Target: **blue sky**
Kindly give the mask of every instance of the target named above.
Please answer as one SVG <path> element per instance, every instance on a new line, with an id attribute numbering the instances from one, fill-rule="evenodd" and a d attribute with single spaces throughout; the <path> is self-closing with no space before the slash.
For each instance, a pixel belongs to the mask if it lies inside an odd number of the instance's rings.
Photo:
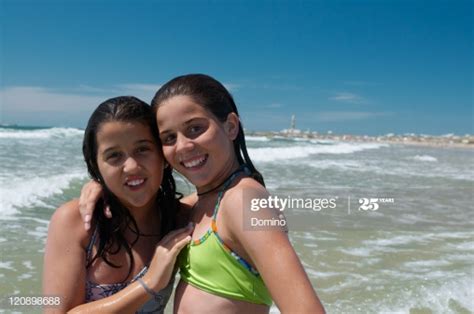
<path id="1" fill-rule="evenodd" d="M 473 1 L 210 1 L 90 1 L 0 0 L 1 47 L 0 52 L 1 75 L 0 80 L 1 124 L 84 127 L 91 112 L 102 100 L 119 95 L 135 95 L 148 102 L 161 84 L 176 76 L 187 73 L 208 73 L 224 83 L 234 96 L 246 128 L 252 130 L 280 130 L 289 126 L 291 114 L 295 114 L 298 128 L 310 131 L 363 134 L 410 133 L 439 134 L 454 133 L 458 134 L 473 133 Z"/>

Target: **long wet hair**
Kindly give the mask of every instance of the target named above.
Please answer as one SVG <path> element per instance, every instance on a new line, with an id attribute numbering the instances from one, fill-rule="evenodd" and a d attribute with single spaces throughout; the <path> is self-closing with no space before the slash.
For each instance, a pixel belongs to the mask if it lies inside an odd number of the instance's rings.
<path id="1" fill-rule="evenodd" d="M 86 127 L 83 142 L 83 153 L 89 174 L 93 179 L 101 184 L 103 191 L 103 197 L 96 204 L 93 216 L 98 228 L 99 238 L 98 251 L 85 267 L 89 268 L 97 258 L 101 258 L 109 265 L 116 268 L 122 267 L 111 262 L 107 257 L 118 253 L 123 247 L 130 258 L 131 264 L 127 275 L 124 279 L 124 282 L 131 273 L 134 265 L 134 259 L 131 249 L 141 236 L 137 223 L 129 211 L 108 188 L 99 170 L 97 161 L 98 153 L 97 133 L 103 124 L 109 122 L 135 122 L 140 123 L 148 127 L 156 143 L 159 150 L 161 150 L 161 143 L 156 122 L 151 106 L 137 98 L 130 96 L 124 96 L 109 99 L 99 105 L 91 116 Z M 176 189 L 171 167 L 165 167 L 161 186 L 157 194 L 154 208 L 158 211 L 160 218 L 160 238 L 175 228 L 178 202 L 176 196 Z M 137 237 L 129 244 L 124 235 L 129 228 Z M 103 212 L 103 208 L 106 204 L 110 206 L 113 218 L 106 218 Z"/>
<path id="2" fill-rule="evenodd" d="M 174 78 L 161 87 L 155 95 L 152 101 L 152 106 L 155 113 L 160 105 L 167 100 L 175 96 L 189 96 L 198 104 L 214 115 L 220 122 L 225 122 L 229 113 L 234 113 L 239 116 L 237 108 L 232 96 L 224 86 L 217 80 L 207 75 L 201 74 L 189 74 Z M 248 154 L 243 127 L 239 120 L 239 131 L 237 136 L 233 142 L 234 150 L 237 158 L 240 165 L 246 165 L 252 173 L 251 176 L 260 183 L 265 186 L 263 177 L 259 171 L 255 168 Z"/>

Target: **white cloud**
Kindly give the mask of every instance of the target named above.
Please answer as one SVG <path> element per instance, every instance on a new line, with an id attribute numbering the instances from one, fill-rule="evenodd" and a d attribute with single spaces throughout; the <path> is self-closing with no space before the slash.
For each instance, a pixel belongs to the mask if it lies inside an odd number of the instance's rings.
<path id="1" fill-rule="evenodd" d="M 95 95 L 88 95 L 76 93 L 71 93 L 59 92 L 49 88 L 29 86 L 15 86 L 13 87 L 7 87 L 0 90 L 0 97 L 2 109 L 6 111 L 17 112 L 40 112 L 71 112 L 88 110 L 92 110 L 105 98 Z"/>
<path id="2" fill-rule="evenodd" d="M 3 110 L 10 112 L 77 112 L 91 111 L 96 108 L 98 104 L 109 98 L 124 95 L 133 95 L 147 102 L 149 102 L 161 85 L 157 84 L 142 84 L 133 83 L 129 84 L 122 84 L 104 88 L 85 85 L 80 85 L 76 87 L 59 89 L 50 88 L 38 86 L 11 86 L 0 89 L 0 102 Z"/>
<path id="3" fill-rule="evenodd" d="M 98 105 L 107 99 L 118 96 L 127 95 L 132 95 L 141 99 L 146 102 L 150 102 L 156 92 L 161 86 L 160 84 L 127 83 L 107 86 L 92 86 L 84 84 L 70 87 L 54 88 L 39 86 L 4 86 L 0 88 L 0 123 L 19 123 L 33 125 L 66 125 L 69 123 L 78 126 L 83 126 L 88 117 Z M 240 86 L 236 84 L 225 84 L 229 90 L 236 90 Z"/>
<path id="4" fill-rule="evenodd" d="M 367 102 L 364 98 L 359 95 L 353 93 L 345 92 L 340 92 L 333 95 L 335 96 L 329 97 L 329 100 L 333 100 L 337 101 L 342 102 L 357 104 L 366 104 Z"/>

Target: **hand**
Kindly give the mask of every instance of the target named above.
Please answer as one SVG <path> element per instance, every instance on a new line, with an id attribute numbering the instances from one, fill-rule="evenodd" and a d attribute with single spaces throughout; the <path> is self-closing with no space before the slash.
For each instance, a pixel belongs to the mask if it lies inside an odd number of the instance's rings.
<path id="1" fill-rule="evenodd" d="M 81 216 L 84 222 L 84 227 L 86 231 L 90 229 L 90 223 L 92 218 L 92 214 L 95 208 L 95 205 L 102 195 L 102 187 L 97 181 L 91 180 L 83 186 L 79 200 L 79 208 Z M 104 213 L 106 217 L 111 218 L 112 214 L 108 205 L 104 206 Z"/>
<path id="2" fill-rule="evenodd" d="M 170 280 L 173 272 L 177 256 L 180 252 L 191 240 L 191 234 L 194 228 L 194 224 L 189 223 L 187 227 L 175 230 L 169 233 L 158 243 L 148 271 L 143 278 L 154 291 L 158 291 L 166 287 Z"/>

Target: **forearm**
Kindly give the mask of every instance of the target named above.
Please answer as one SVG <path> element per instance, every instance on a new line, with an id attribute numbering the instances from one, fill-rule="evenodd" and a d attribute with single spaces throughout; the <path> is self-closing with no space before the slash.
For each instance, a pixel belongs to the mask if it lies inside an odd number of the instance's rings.
<path id="1" fill-rule="evenodd" d="M 108 297 L 92 302 L 83 304 L 72 309 L 67 313 L 133 313 L 147 302 L 151 297 L 145 290 L 138 281 L 136 281 L 129 285 L 124 289 Z M 144 283 L 151 287 L 150 278 L 145 275 L 143 278 Z"/>

